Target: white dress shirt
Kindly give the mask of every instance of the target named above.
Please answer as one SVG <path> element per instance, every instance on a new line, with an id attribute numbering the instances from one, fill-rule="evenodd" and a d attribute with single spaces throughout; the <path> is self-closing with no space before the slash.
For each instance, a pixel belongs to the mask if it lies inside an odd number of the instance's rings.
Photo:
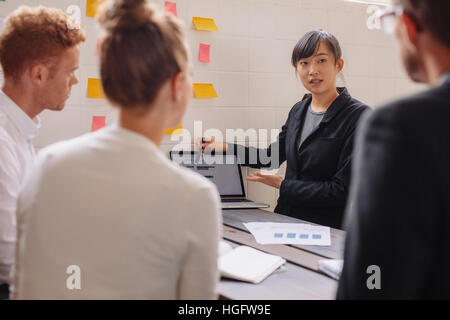
<path id="1" fill-rule="evenodd" d="M 31 169 L 35 155 L 32 140 L 37 134 L 40 123 L 39 118 L 32 119 L 9 98 L 4 92 L 0 90 L 0 284 L 5 283 L 10 284 L 12 280 L 10 272 L 14 262 L 14 254 L 16 238 L 16 217 L 15 215 L 17 198 L 25 178 Z"/>
<path id="2" fill-rule="evenodd" d="M 35 168 L 19 198 L 18 219 L 18 251 L 16 267 L 15 297 L 22 299 L 216 299 L 216 287 L 219 277 L 217 266 L 218 244 L 221 234 L 221 217 L 220 200 L 216 187 L 209 181 L 196 173 L 170 162 L 153 142 L 141 135 L 115 125 L 44 149 L 38 155 Z M 69 289 L 65 284 L 72 275 L 65 272 L 71 264 L 80 267 L 79 279 L 80 289 Z"/>

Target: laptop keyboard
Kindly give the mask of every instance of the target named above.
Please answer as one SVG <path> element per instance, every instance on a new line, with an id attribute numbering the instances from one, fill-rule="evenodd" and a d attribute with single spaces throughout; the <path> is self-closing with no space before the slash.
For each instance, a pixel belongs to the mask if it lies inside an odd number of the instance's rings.
<path id="1" fill-rule="evenodd" d="M 246 199 L 221 199 L 221 202 L 227 203 L 230 202 L 251 202 L 250 200 Z"/>
<path id="2" fill-rule="evenodd" d="M 251 209 L 256 208 L 266 208 L 270 206 L 264 204 L 252 202 L 247 200 L 246 202 L 232 202 L 222 203 L 222 209 L 240 209 L 247 208 Z"/>

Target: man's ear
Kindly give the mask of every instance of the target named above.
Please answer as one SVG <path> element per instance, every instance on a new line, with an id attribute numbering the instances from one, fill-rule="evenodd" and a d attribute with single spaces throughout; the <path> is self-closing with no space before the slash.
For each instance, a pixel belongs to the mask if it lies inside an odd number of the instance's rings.
<path id="1" fill-rule="evenodd" d="M 41 64 L 37 64 L 33 66 L 32 66 L 30 70 L 30 75 L 31 81 L 35 84 L 40 84 L 46 81 L 49 77 L 49 71 L 47 67 L 45 65 Z"/>
<path id="2" fill-rule="evenodd" d="M 402 16 L 401 14 L 401 19 L 405 28 L 406 34 L 408 38 L 409 42 L 415 46 L 417 43 L 417 38 L 420 31 L 419 28 L 418 24 L 416 20 L 412 15 L 407 12 L 403 12 Z"/>

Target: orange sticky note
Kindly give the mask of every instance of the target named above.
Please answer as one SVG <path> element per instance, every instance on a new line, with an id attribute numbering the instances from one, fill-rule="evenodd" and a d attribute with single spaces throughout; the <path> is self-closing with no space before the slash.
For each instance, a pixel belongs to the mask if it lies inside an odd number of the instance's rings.
<path id="1" fill-rule="evenodd" d="M 165 131 L 165 135 L 171 135 L 175 133 L 176 134 L 178 133 L 175 131 L 183 128 L 182 125 L 182 124 L 177 127 L 178 128 L 169 129 Z"/>
<path id="2" fill-rule="evenodd" d="M 210 61 L 210 45 L 206 44 L 200 43 L 199 50 L 199 61 L 202 62 L 209 63 Z"/>
<path id="3" fill-rule="evenodd" d="M 105 95 L 102 87 L 101 80 L 99 79 L 92 78 L 88 78 L 88 97 L 91 98 L 105 98 Z"/>
<path id="4" fill-rule="evenodd" d="M 214 19 L 209 18 L 193 17 L 193 23 L 195 27 L 197 30 L 206 31 L 218 31 L 218 28 L 214 21 Z"/>
<path id="5" fill-rule="evenodd" d="M 93 132 L 105 127 L 106 123 L 106 117 L 104 116 L 93 116 L 92 121 L 92 132 Z"/>
<path id="6" fill-rule="evenodd" d="M 166 1 L 165 4 L 165 11 L 171 13 L 175 16 L 177 17 L 177 12 L 176 3 L 168 1 Z"/>
<path id="7" fill-rule="evenodd" d="M 194 93 L 196 98 L 217 98 L 218 96 L 214 88 L 213 84 L 194 83 L 193 85 Z"/>
<path id="8" fill-rule="evenodd" d="M 95 17 L 97 14 L 98 7 L 106 0 L 86 0 L 86 15 L 89 17 Z"/>

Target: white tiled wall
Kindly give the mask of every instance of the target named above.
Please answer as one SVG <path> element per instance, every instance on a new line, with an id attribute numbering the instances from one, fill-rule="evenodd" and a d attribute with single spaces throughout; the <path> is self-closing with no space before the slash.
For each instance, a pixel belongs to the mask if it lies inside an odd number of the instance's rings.
<path id="1" fill-rule="evenodd" d="M 194 120 L 203 120 L 203 129 L 216 128 L 224 132 L 228 128 L 280 129 L 292 105 L 302 97 L 305 92 L 290 63 L 291 52 L 297 40 L 306 32 L 319 27 L 334 33 L 341 42 L 345 61 L 344 82 L 353 96 L 375 107 L 384 101 L 420 90 L 421 86 L 412 84 L 403 71 L 392 39 L 377 30 L 370 30 L 366 27 L 367 5 L 346 2 L 342 0 L 170 0 L 177 3 L 178 16 L 185 22 L 194 68 L 194 82 L 213 83 L 220 98 L 214 99 L 193 99 L 182 126 L 193 133 Z M 42 113 L 42 129 L 35 142 L 37 148 L 41 148 L 51 143 L 90 132 L 92 115 L 106 115 L 108 124 L 115 120 L 117 113 L 104 99 L 87 99 L 87 78 L 99 76 L 96 48 L 97 32 L 94 19 L 86 16 L 86 0 L 9 0 L 0 3 L 0 17 L 4 17 L 21 4 L 50 6 L 66 10 L 69 5 L 78 5 L 81 9 L 81 21 L 88 34 L 88 38 L 81 48 L 80 69 L 78 73 L 80 84 L 73 88 L 72 94 L 64 111 L 57 113 L 46 111 Z M 273 208 L 279 193 L 264 185 L 249 183 L 246 187 L 250 198 L 271 203 Z M 192 16 L 214 18 L 220 32 L 201 32 L 193 29 Z M 211 44 L 211 61 L 208 65 L 197 61 L 199 43 Z M 166 151 L 170 150 L 176 143 L 166 136 L 162 148 Z M 165 0 L 153 1 L 162 6 Z"/>

